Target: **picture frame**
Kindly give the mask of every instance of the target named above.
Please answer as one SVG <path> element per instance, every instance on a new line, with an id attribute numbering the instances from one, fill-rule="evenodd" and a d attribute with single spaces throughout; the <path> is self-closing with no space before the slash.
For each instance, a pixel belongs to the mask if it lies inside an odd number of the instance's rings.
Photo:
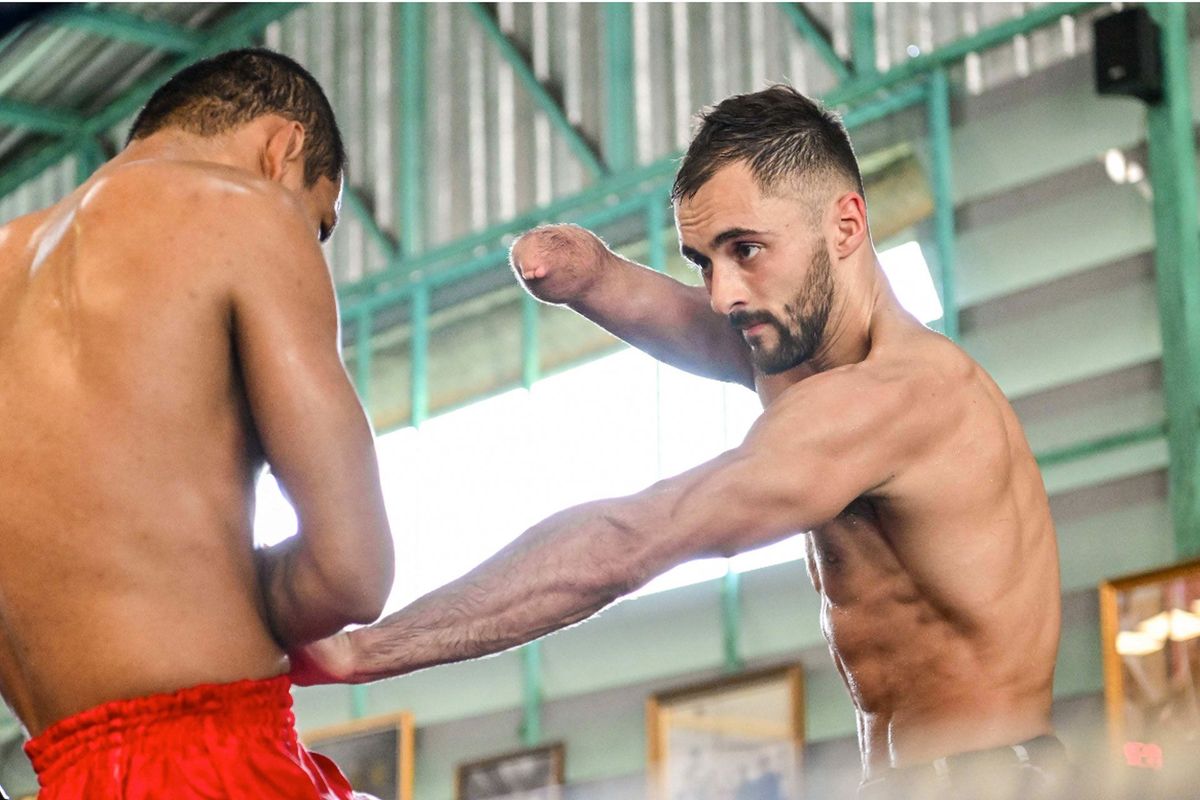
<path id="1" fill-rule="evenodd" d="M 650 797 L 654 800 L 690 800 L 709 797 L 733 800 L 799 797 L 804 737 L 804 683 L 802 666 L 793 664 L 726 677 L 653 695 L 647 700 L 648 777 Z"/>
<path id="2" fill-rule="evenodd" d="M 1116 760 L 1133 767 L 1161 769 L 1164 763 L 1191 763 L 1200 747 L 1200 637 L 1200 559 L 1160 569 L 1106 580 L 1099 585 L 1099 596 L 1106 712 L 1110 745 Z"/>
<path id="3" fill-rule="evenodd" d="M 409 712 L 397 712 L 315 729 L 304 733 L 301 739 L 307 749 L 332 759 L 347 777 L 355 791 L 367 793 L 383 800 L 413 800 L 414 733 L 413 718 Z"/>
<path id="4" fill-rule="evenodd" d="M 565 781 L 565 747 L 561 742 L 548 745 L 524 749 L 459 765 L 456 771 L 455 786 L 455 800 L 561 800 Z"/>

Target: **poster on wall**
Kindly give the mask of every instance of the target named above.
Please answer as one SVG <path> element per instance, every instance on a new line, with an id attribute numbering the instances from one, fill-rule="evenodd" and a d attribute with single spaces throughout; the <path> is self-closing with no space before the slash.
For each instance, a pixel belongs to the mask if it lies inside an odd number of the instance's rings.
<path id="1" fill-rule="evenodd" d="M 310 750 L 332 759 L 347 777 L 354 790 L 371 795 L 382 800 L 412 800 L 414 744 L 412 716 L 407 711 L 388 715 L 369 718 L 307 732 L 303 737 L 305 746 Z"/>
<path id="2" fill-rule="evenodd" d="M 801 666 L 795 665 L 763 671 L 753 672 L 655 695 L 648 700 L 647 713 L 651 797 L 655 800 L 789 800 L 800 796 L 801 755 L 804 736 L 803 680 Z"/>
<path id="3" fill-rule="evenodd" d="M 1164 771 L 1164 778 L 1185 769 L 1195 775 L 1195 754 L 1200 751 L 1200 560 L 1158 570 L 1104 581 L 1099 588 L 1106 705 L 1111 746 L 1116 761 L 1130 767 Z"/>
<path id="4" fill-rule="evenodd" d="M 564 746 L 560 743 L 524 750 L 459 765 L 456 775 L 456 800 L 561 800 L 565 766 Z"/>

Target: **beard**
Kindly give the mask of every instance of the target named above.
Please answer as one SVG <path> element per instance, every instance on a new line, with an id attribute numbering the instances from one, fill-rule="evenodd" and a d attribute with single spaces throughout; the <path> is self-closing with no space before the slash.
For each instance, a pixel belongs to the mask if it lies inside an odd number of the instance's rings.
<path id="1" fill-rule="evenodd" d="M 733 327 L 740 329 L 756 324 L 765 324 L 774 330 L 776 342 L 773 347 L 763 345 L 763 338 L 770 339 L 770 334 L 760 334 L 747 339 L 751 349 L 751 358 L 756 368 L 769 375 L 784 372 L 812 358 L 822 344 L 832 304 L 833 286 L 831 262 L 825 248 L 819 248 L 813 258 L 807 280 L 790 302 L 784 305 L 785 319 L 781 320 L 768 311 L 735 311 L 728 316 Z"/>

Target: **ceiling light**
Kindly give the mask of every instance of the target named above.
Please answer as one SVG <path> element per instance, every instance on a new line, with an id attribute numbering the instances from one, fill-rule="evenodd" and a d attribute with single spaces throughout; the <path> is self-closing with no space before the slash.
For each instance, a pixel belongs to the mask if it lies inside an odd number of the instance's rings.
<path id="1" fill-rule="evenodd" d="M 940 318 L 944 315 L 943 308 L 919 244 L 912 241 L 879 253 L 880 263 L 901 305 L 925 325 Z"/>

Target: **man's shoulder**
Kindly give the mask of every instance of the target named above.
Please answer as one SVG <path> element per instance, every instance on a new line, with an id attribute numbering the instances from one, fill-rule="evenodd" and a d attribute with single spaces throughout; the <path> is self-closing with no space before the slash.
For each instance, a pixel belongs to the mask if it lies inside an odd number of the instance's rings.
<path id="1" fill-rule="evenodd" d="M 194 231 L 202 235 L 218 229 L 224 232 L 241 228 L 252 228 L 303 218 L 298 200 L 282 186 L 241 169 L 207 162 L 148 159 L 114 166 L 97 178 L 80 199 L 79 212 L 82 221 L 91 220 L 140 233 L 169 229 L 183 234 Z"/>

